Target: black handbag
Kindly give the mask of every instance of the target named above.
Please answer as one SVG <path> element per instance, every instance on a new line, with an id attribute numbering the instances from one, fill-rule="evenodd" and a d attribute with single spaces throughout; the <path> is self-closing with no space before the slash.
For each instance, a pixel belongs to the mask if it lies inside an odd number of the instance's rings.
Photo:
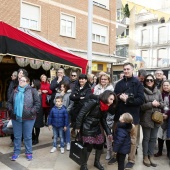
<path id="1" fill-rule="evenodd" d="M 71 141 L 71 145 L 69 157 L 75 162 L 79 165 L 81 165 L 85 162 L 87 161 L 87 148 L 83 146 L 83 144 L 81 142 L 77 141 Z"/>

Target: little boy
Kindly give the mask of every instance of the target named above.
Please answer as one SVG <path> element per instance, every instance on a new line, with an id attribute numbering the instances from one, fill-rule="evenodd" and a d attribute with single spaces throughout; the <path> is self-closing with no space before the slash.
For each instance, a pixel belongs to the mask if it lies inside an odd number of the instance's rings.
<path id="1" fill-rule="evenodd" d="M 113 151 L 118 154 L 117 155 L 118 169 L 119 170 L 124 170 L 124 165 L 126 154 L 130 153 L 131 143 L 130 133 L 133 126 L 132 124 L 133 120 L 133 118 L 130 113 L 125 113 L 120 116 L 119 121 L 117 124 L 117 126 L 114 137 L 114 142 Z"/>
<path id="2" fill-rule="evenodd" d="M 60 140 L 60 148 L 62 155 L 64 152 L 64 131 L 66 131 L 68 124 L 68 114 L 66 108 L 63 104 L 63 100 L 62 96 L 57 96 L 56 99 L 55 105 L 51 110 L 48 119 L 48 127 L 50 131 L 52 126 L 53 132 L 53 137 L 54 135 L 53 142 L 53 147 L 50 152 L 52 153 L 56 151 L 57 143 L 57 139 L 59 136 Z"/>

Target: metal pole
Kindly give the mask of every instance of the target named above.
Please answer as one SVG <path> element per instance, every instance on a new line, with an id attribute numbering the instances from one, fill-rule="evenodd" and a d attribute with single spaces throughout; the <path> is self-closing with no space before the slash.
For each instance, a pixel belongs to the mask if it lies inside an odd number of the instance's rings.
<path id="1" fill-rule="evenodd" d="M 91 74 L 92 72 L 92 28 L 93 14 L 93 2 L 92 0 L 88 0 L 88 43 L 87 41 L 88 45 L 87 44 L 88 49 L 86 50 L 88 50 L 87 54 L 88 58 L 88 67 L 89 65 L 88 73 Z"/>

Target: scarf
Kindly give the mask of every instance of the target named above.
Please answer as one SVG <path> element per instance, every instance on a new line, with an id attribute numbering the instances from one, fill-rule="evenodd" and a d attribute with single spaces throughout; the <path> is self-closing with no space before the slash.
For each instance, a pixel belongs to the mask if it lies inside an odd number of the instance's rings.
<path id="1" fill-rule="evenodd" d="M 107 111 L 109 108 L 109 106 L 101 101 L 100 102 L 100 107 L 101 111 Z"/>
<path id="2" fill-rule="evenodd" d="M 22 122 L 23 107 L 24 105 L 24 96 L 25 88 L 28 86 L 22 87 L 18 86 L 18 92 L 16 94 L 15 99 L 14 110 L 14 114 L 16 114 L 16 120 L 20 122 Z"/>

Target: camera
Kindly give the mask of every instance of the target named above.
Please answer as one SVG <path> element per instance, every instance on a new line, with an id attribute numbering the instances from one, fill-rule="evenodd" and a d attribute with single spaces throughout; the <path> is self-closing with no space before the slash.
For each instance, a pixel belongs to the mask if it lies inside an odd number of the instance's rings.
<path id="1" fill-rule="evenodd" d="M 134 103 L 134 94 L 133 93 L 129 93 L 128 96 L 128 103 Z"/>

